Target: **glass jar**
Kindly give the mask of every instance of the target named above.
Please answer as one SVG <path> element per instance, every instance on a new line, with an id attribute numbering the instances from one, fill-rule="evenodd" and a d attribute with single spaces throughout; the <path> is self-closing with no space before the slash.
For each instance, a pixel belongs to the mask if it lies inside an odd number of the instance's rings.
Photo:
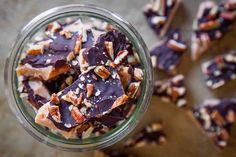
<path id="1" fill-rule="evenodd" d="M 73 4 L 54 8 L 46 11 L 37 16 L 33 19 L 21 30 L 16 39 L 11 52 L 6 60 L 4 78 L 5 76 L 6 91 L 6 95 L 9 101 L 9 105 L 22 126 L 34 137 L 39 141 L 53 147 L 65 150 L 74 151 L 85 151 L 99 149 L 107 147 L 119 141 L 132 131 L 141 119 L 147 108 L 152 95 L 153 75 L 150 57 L 148 50 L 142 38 L 132 25 L 118 15 L 106 9 L 91 5 Z M 20 98 L 20 94 L 17 90 L 18 86 L 16 71 L 15 70 L 18 64 L 21 54 L 28 43 L 34 35 L 37 32 L 53 21 L 68 17 L 75 17 L 73 16 L 86 17 L 91 17 L 103 20 L 113 25 L 127 36 L 127 37 L 134 46 L 139 56 L 144 72 L 144 79 L 142 84 L 141 95 L 139 96 L 136 108 L 132 115 L 118 126 L 107 133 L 96 137 L 91 137 L 83 140 L 77 139 L 66 139 L 59 135 L 53 133 L 38 125 L 34 121 L 35 113 L 27 103 Z"/>

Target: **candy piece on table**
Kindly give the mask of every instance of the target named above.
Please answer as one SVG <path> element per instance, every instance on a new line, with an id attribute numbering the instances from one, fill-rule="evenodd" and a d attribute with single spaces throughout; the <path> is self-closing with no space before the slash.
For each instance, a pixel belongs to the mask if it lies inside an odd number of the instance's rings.
<path id="1" fill-rule="evenodd" d="M 181 1 L 182 0 L 151 0 L 151 2 L 147 4 L 144 8 L 144 14 L 150 27 L 154 30 L 157 35 L 164 36 L 168 30 L 169 26 L 172 21 Z"/>
<path id="2" fill-rule="evenodd" d="M 192 37 L 192 46 L 191 51 L 192 59 L 195 60 L 197 59 L 204 53 L 209 49 L 212 44 L 212 42 L 218 40 L 224 36 L 231 28 L 233 23 L 234 23 L 236 16 L 236 1 L 234 0 L 227 0 L 219 4 L 217 4 L 212 1 L 206 1 L 201 3 L 198 10 L 197 16 L 193 24 L 193 27 L 194 31 Z"/>
<path id="3" fill-rule="evenodd" d="M 103 70 L 97 72 L 92 70 L 85 74 L 81 74 L 78 79 L 74 83 L 54 96 L 58 99 L 55 102 L 52 97 L 51 101 L 40 108 L 37 115 L 35 119 L 37 123 L 42 125 L 51 129 L 46 123 L 42 123 L 42 121 L 49 120 L 53 122 L 54 124 L 59 125 L 65 128 L 70 129 L 86 121 L 91 118 L 101 116 L 106 114 L 110 112 L 115 108 L 121 105 L 125 104 L 128 99 L 128 97 L 124 92 L 120 79 L 116 71 L 109 67 L 104 67 L 101 69 L 106 69 L 107 73 L 103 72 Z M 52 106 L 58 106 L 60 113 L 60 120 L 56 121 L 54 119 L 50 119 L 50 112 L 48 112 Z"/>
<path id="4" fill-rule="evenodd" d="M 101 150 L 98 150 L 94 152 L 94 157 L 134 157 L 134 155 L 129 155 L 125 153 L 121 152 L 115 151 L 114 150 L 109 152 L 105 152 Z"/>
<path id="5" fill-rule="evenodd" d="M 230 131 L 232 126 L 235 121 L 236 104 L 236 100 L 226 99 L 221 100 L 215 99 L 208 99 L 210 100 L 205 100 L 202 104 L 198 105 L 193 111 L 193 115 L 196 119 L 200 125 L 201 127 L 214 142 L 216 145 L 223 148 L 227 146 L 228 141 L 230 137 Z"/>
<path id="6" fill-rule="evenodd" d="M 154 95 L 160 97 L 163 101 L 167 102 L 171 102 L 176 104 L 178 107 L 182 107 L 186 105 L 187 103 L 185 96 L 186 94 L 186 88 L 184 84 L 184 76 L 182 75 L 177 75 L 172 78 L 159 81 L 158 80 L 154 82 Z"/>
<path id="7" fill-rule="evenodd" d="M 235 80 L 236 78 L 236 53 L 235 51 L 231 51 L 223 55 L 218 56 L 211 60 L 207 61 L 202 64 L 202 71 L 205 76 L 206 84 L 210 89 L 216 89 L 222 86 L 231 80 Z"/>
<path id="8" fill-rule="evenodd" d="M 154 48 L 151 52 L 151 56 L 153 67 L 164 71 L 171 74 L 176 73 L 176 68 L 177 66 L 180 62 L 181 58 L 186 51 L 187 50 L 187 46 L 185 42 L 182 40 L 180 32 L 177 28 L 168 34 L 167 38 L 160 42 L 158 46 Z"/>
<path id="9" fill-rule="evenodd" d="M 126 141 L 125 146 L 127 148 L 129 148 L 136 147 L 134 148 L 147 146 L 154 145 L 162 145 L 166 143 L 166 134 L 164 133 L 162 124 L 155 122 L 148 125 L 137 134 L 133 137 L 132 137 Z"/>

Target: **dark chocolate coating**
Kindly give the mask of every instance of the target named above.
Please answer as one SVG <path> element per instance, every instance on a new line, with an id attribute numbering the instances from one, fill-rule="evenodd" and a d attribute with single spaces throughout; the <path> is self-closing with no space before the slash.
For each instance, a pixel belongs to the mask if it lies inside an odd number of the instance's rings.
<path id="1" fill-rule="evenodd" d="M 176 66 L 175 67 L 178 65 L 183 54 L 183 52 L 177 52 L 172 49 L 170 49 L 167 45 L 169 40 L 171 40 L 171 39 L 183 44 L 187 44 L 182 40 L 181 36 L 180 31 L 179 29 L 175 29 L 177 30 L 172 30 L 168 35 L 166 41 L 165 39 L 164 43 L 159 46 L 158 46 L 151 51 L 151 56 L 156 56 L 157 60 L 156 63 L 157 67 L 156 68 L 163 70 L 166 72 L 170 72 L 171 73 L 170 67 L 172 66 Z M 176 39 L 174 39 L 174 34 L 178 34 L 178 38 Z"/>

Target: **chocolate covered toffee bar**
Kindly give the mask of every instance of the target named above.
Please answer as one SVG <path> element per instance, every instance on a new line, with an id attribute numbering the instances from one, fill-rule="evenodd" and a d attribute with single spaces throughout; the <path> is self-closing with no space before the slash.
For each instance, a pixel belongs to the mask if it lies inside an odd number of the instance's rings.
<path id="1" fill-rule="evenodd" d="M 150 27 L 155 31 L 158 35 L 163 36 L 167 33 L 169 26 L 178 8 L 181 1 L 182 0 L 151 0 L 151 2 L 147 4 L 144 8 L 144 14 Z"/>
<path id="2" fill-rule="evenodd" d="M 165 39 L 159 43 L 157 47 L 156 47 L 150 52 L 151 54 L 151 58 L 153 67 L 164 71 L 168 73 L 172 74 L 176 73 L 176 68 L 177 66 L 180 62 L 181 58 L 186 51 L 187 50 L 187 46 L 185 42 L 183 41 L 179 30 L 176 29 L 169 33 Z"/>
<path id="3" fill-rule="evenodd" d="M 125 144 L 125 147 L 129 148 L 134 147 L 140 147 L 154 145 L 162 145 L 166 143 L 166 134 L 164 133 L 162 124 L 155 122 L 148 125 L 142 130 L 132 138 L 128 139 Z"/>
<path id="4" fill-rule="evenodd" d="M 195 118 L 196 118 L 198 122 L 207 134 L 219 147 L 223 147 L 227 146 L 228 141 L 230 137 L 230 131 L 232 126 L 235 121 L 236 104 L 235 100 L 226 99 L 222 100 L 212 99 L 211 100 L 207 100 L 202 103 L 202 104 L 198 106 L 193 110 L 193 114 Z"/>
<path id="5" fill-rule="evenodd" d="M 155 81 L 154 84 L 154 95 L 160 97 L 163 101 L 175 103 L 178 107 L 182 107 L 186 105 L 187 102 L 185 97 L 186 93 L 186 88 L 184 82 L 184 76 L 182 75 L 177 75 L 172 78 L 159 81 L 160 80 Z"/>
<path id="6" fill-rule="evenodd" d="M 211 60 L 203 63 L 202 66 L 202 72 L 204 73 L 207 87 L 208 87 L 211 89 L 215 89 L 220 87 L 227 83 L 228 81 L 236 79 L 236 53 L 235 51 L 231 51 L 224 55 L 218 56 Z"/>
<path id="7" fill-rule="evenodd" d="M 221 38 L 229 31 L 236 17 L 236 1 L 234 0 L 225 0 L 227 1 L 222 1 L 222 3 L 218 4 L 212 1 L 206 1 L 201 3 L 199 7 L 198 13 L 193 25 L 194 32 L 192 36 L 192 58 L 195 60 L 199 58 L 203 53 L 209 49 L 212 44 L 212 42 Z"/>
<path id="8" fill-rule="evenodd" d="M 125 35 L 106 23 L 102 23 L 96 20 L 82 21 L 81 19 L 68 22 L 54 22 L 48 25 L 44 33 L 44 37 L 38 37 L 37 40 L 30 43 L 28 49 L 23 53 L 16 70 L 18 75 L 19 91 L 22 97 L 26 97 L 30 105 L 35 109 L 36 113 L 35 121 L 36 123 L 64 136 L 66 138 L 87 138 L 91 136 L 97 136 L 107 132 L 114 128 L 131 115 L 135 108 L 136 103 L 141 90 L 141 86 L 143 78 L 143 71 L 137 54 L 134 48 Z"/>

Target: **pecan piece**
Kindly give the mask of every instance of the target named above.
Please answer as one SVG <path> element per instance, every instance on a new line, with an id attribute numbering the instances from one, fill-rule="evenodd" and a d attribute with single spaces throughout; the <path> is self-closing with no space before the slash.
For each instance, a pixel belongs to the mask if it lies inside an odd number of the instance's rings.
<path id="1" fill-rule="evenodd" d="M 134 71 L 134 79 L 137 81 L 142 81 L 143 79 L 143 73 L 142 69 L 138 68 L 135 68 Z"/>
<path id="2" fill-rule="evenodd" d="M 176 41 L 172 39 L 170 40 L 169 40 L 167 45 L 168 47 L 169 48 L 177 52 L 185 52 L 187 50 L 187 46 L 184 44 Z"/>
<path id="3" fill-rule="evenodd" d="M 74 52 L 73 51 L 69 53 L 66 59 L 67 59 L 68 62 L 72 61 L 75 57 Z"/>
<path id="4" fill-rule="evenodd" d="M 82 35 L 79 35 L 76 41 L 74 49 L 74 53 L 77 54 L 79 53 L 82 47 Z"/>
<path id="5" fill-rule="evenodd" d="M 71 111 L 71 115 L 74 120 L 78 123 L 80 123 L 84 122 L 85 118 L 82 114 L 77 107 L 73 107 Z"/>
<path id="6" fill-rule="evenodd" d="M 233 110 L 229 110 L 226 116 L 227 121 L 230 123 L 236 122 L 235 121 L 235 114 Z"/>
<path id="7" fill-rule="evenodd" d="M 30 55 L 38 55 L 43 53 L 44 51 L 44 45 L 41 45 L 37 44 L 35 45 L 30 45 L 30 47 L 27 51 L 27 54 Z"/>
<path id="8" fill-rule="evenodd" d="M 217 110 L 214 110 L 211 114 L 211 118 L 213 119 L 215 123 L 221 126 L 225 123 L 225 121 L 223 117 L 221 115 Z"/>
<path id="9" fill-rule="evenodd" d="M 59 98 L 58 98 L 57 94 L 53 93 L 51 96 L 51 102 L 56 103 L 54 104 L 59 104 L 60 102 Z"/>
<path id="10" fill-rule="evenodd" d="M 52 116 L 53 120 L 54 120 L 59 123 L 61 122 L 61 115 L 59 111 L 59 106 L 50 106 L 48 109 L 51 116 Z"/>
<path id="11" fill-rule="evenodd" d="M 95 73 L 99 76 L 104 79 L 107 79 L 110 75 L 110 71 L 103 66 L 97 66 L 94 70 Z"/>
<path id="12" fill-rule="evenodd" d="M 205 22 L 200 24 L 199 26 L 201 30 L 205 30 L 206 31 L 218 28 L 220 27 L 220 22 L 216 20 L 212 21 Z"/>
<path id="13" fill-rule="evenodd" d="M 117 65 L 121 64 L 124 59 L 128 56 L 128 51 L 126 50 L 123 50 L 119 51 L 114 61 L 114 64 Z"/>
<path id="14" fill-rule="evenodd" d="M 91 97 L 93 95 L 94 89 L 94 85 L 93 84 L 89 84 L 89 82 L 86 86 L 87 93 L 87 97 Z"/>
<path id="15" fill-rule="evenodd" d="M 77 96 L 73 91 L 69 91 L 67 94 L 62 96 L 62 99 L 68 102 L 70 102 L 74 105 L 77 106 L 81 104 L 82 103 L 83 95 L 81 96 L 82 93 L 81 92 L 79 99 Z"/>
<path id="16" fill-rule="evenodd" d="M 104 43 L 109 56 L 113 61 L 114 59 L 114 55 L 113 44 L 114 43 L 110 42 L 105 41 Z"/>
<path id="17" fill-rule="evenodd" d="M 131 98 L 135 98 L 135 97 L 138 92 L 141 82 L 133 82 L 129 85 L 128 90 L 128 91 L 127 95 Z"/>

